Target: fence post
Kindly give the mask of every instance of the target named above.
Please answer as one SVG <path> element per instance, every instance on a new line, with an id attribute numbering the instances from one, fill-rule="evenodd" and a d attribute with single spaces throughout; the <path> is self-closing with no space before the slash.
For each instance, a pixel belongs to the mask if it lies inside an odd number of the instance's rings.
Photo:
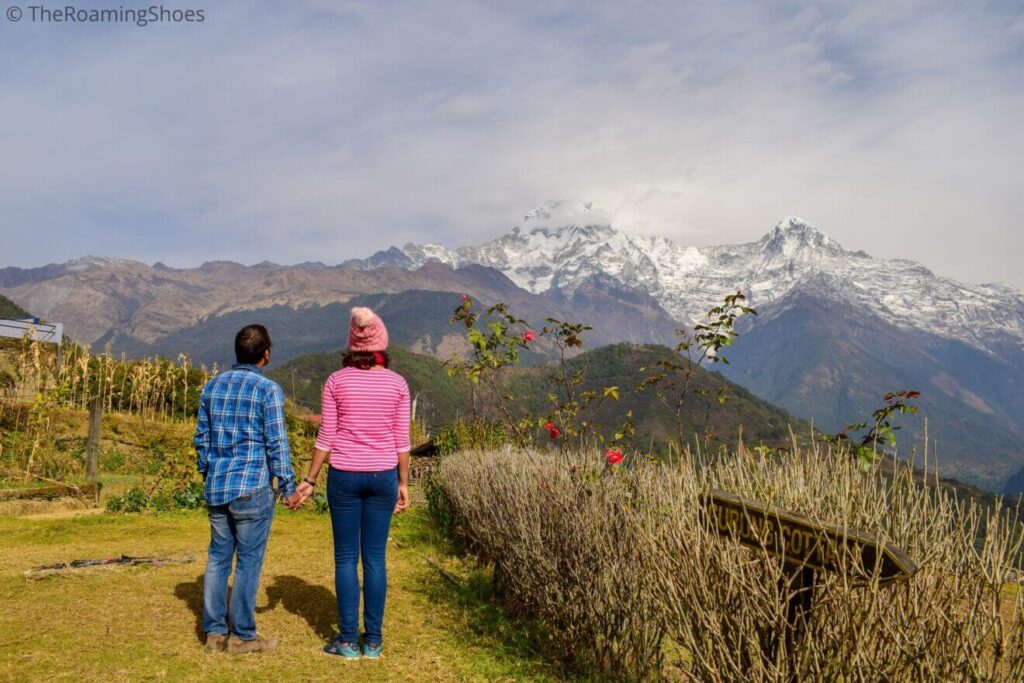
<path id="1" fill-rule="evenodd" d="M 89 428 L 86 455 L 86 475 L 88 483 L 94 486 L 97 505 L 99 501 L 99 488 L 97 484 L 101 426 L 102 406 L 102 398 L 98 395 L 91 400 L 89 415 Z"/>

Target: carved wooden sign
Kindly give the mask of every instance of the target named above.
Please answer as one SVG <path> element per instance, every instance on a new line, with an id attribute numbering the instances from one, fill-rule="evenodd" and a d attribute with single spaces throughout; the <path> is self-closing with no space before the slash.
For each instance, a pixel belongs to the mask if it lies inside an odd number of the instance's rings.
<path id="1" fill-rule="evenodd" d="M 718 490 L 712 490 L 702 496 L 703 508 L 713 528 L 721 535 L 734 538 L 746 545 L 768 551 L 790 564 L 814 570 L 845 571 L 869 578 L 877 571 L 881 584 L 908 577 L 917 571 L 917 566 L 903 550 L 860 531 L 819 524 L 804 516 L 776 509 L 761 502 Z"/>

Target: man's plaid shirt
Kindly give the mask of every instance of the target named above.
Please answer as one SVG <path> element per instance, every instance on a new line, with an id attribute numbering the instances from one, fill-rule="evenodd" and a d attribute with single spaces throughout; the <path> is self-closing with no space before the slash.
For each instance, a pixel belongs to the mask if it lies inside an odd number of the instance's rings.
<path id="1" fill-rule="evenodd" d="M 261 370 L 254 365 L 236 364 L 232 369 L 213 378 L 203 387 L 194 442 L 197 455 L 197 469 L 205 479 L 205 497 L 208 505 L 222 505 L 270 484 L 271 476 L 277 477 L 280 491 L 287 497 L 295 492 L 295 480 L 291 464 L 283 407 L 284 399 L 280 386 L 263 375 Z"/>

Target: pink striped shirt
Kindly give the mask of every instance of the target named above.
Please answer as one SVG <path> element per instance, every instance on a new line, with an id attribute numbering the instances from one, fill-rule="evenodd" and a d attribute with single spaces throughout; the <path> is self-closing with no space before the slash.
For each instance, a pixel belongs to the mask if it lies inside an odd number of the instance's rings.
<path id="1" fill-rule="evenodd" d="M 410 397 L 408 385 L 402 376 L 390 370 L 366 370 L 351 367 L 341 369 L 330 376 L 324 386 L 322 402 L 321 421 L 315 448 L 330 452 L 330 465 L 336 469 L 361 472 L 390 470 L 398 465 L 397 453 L 410 450 Z"/>

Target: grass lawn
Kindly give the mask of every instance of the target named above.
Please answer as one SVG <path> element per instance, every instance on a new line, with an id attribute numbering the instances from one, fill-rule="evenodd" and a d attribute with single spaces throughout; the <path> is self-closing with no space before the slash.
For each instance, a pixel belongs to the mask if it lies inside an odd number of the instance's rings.
<path id="1" fill-rule="evenodd" d="M 282 640 L 274 654 L 236 656 L 204 653 L 201 640 L 202 581 L 209 527 L 204 512 L 131 515 L 103 514 L 42 519 L 1 517 L 0 526 L 0 680 L 23 681 L 62 680 L 87 681 L 195 680 L 224 681 L 328 680 L 341 678 L 354 681 L 467 681 L 558 680 L 560 672 L 535 652 L 530 634 L 507 620 L 484 596 L 482 572 L 445 553 L 435 541 L 424 512 L 417 509 L 395 519 L 388 556 L 389 590 L 384 629 L 385 654 L 381 661 L 343 662 L 323 655 L 319 648 L 334 632 L 336 616 L 329 518 L 309 511 L 292 512 L 278 506 L 257 603 L 259 632 Z M 99 569 L 76 575 L 27 580 L 20 573 L 33 566 L 81 558 L 99 558 L 120 555 L 195 555 L 193 565 Z M 455 586 L 424 560 L 431 555 L 464 583 L 462 588 Z"/>

